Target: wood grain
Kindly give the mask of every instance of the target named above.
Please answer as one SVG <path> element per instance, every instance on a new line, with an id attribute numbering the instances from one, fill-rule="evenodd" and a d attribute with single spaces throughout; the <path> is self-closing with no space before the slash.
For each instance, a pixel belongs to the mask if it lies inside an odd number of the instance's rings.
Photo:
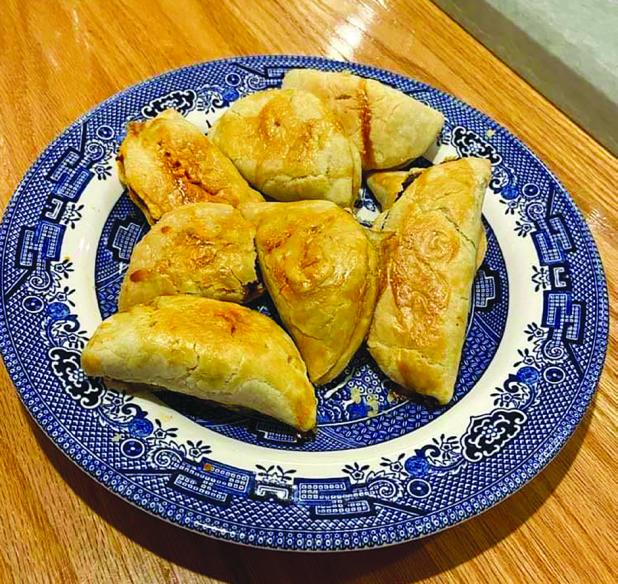
<path id="1" fill-rule="evenodd" d="M 265 53 L 313 54 L 368 63 L 413 76 L 454 94 L 489 114 L 529 144 L 570 190 L 589 223 L 603 256 L 612 302 L 616 297 L 618 273 L 616 181 L 618 161 L 428 1 L 370 0 L 245 2 L 241 0 L 144 2 L 129 0 L 44 2 L 4 0 L 0 22 L 0 197 L 5 205 L 22 175 L 43 147 L 70 122 L 103 99 L 131 84 L 174 67 L 225 56 Z M 504 503 L 473 520 L 425 540 L 376 551 L 335 555 L 286 554 L 248 549 L 212 541 L 168 525 L 128 505 L 98 486 L 58 452 L 34 425 L 20 403 L 4 368 L 0 375 L 0 582 L 338 582 L 408 582 L 432 579 L 448 582 L 512 581 L 611 582 L 617 579 L 616 433 L 616 312 L 612 305 L 611 341 L 606 366 L 594 406 L 561 454 L 538 478 Z"/>

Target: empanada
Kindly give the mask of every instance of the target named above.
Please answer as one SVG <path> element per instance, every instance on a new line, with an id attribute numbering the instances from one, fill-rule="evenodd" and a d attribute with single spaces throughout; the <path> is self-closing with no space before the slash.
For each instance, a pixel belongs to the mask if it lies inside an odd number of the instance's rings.
<path id="1" fill-rule="evenodd" d="M 242 212 L 256 223 L 256 245 L 263 279 L 284 324 L 294 339 L 307 366 L 310 379 L 317 384 L 323 384 L 335 378 L 345 367 L 366 336 L 375 304 L 377 292 L 377 262 L 376 253 L 364 230 L 350 214 L 329 201 L 304 201 L 292 203 L 270 203 L 240 207 Z"/>
<path id="2" fill-rule="evenodd" d="M 252 94 L 234 102 L 226 113 L 214 124 L 209 136 L 234 163 L 241 173 L 254 187 L 278 201 L 293 201 L 307 199 L 325 199 L 350 208 L 358 195 L 361 177 L 360 157 L 356 148 L 344 134 L 333 114 L 321 100 L 309 92 L 293 89 L 285 90 L 273 89 Z"/>
<path id="3" fill-rule="evenodd" d="M 281 87 L 307 90 L 321 98 L 332 108 L 345 131 L 360 151 L 363 170 L 391 168 L 402 165 L 422 155 L 435 141 L 443 126 L 444 118 L 440 112 L 425 105 L 400 91 L 374 80 L 360 77 L 347 72 L 327 72 L 309 69 L 292 69 L 286 73 Z"/>
<path id="4" fill-rule="evenodd" d="M 418 175 L 423 170 L 414 168 L 406 171 L 380 171 L 372 173 L 367 179 L 367 185 L 370 190 L 380 205 L 382 211 L 390 209 L 404 190 L 406 182 L 413 180 L 414 176 Z"/>
<path id="5" fill-rule="evenodd" d="M 405 189 L 417 176 L 424 171 L 420 168 L 413 168 L 406 171 L 379 171 L 371 174 L 367 180 L 367 185 L 380 204 L 382 211 L 389 210 Z M 477 270 L 483 262 L 487 249 L 487 240 L 484 228 L 481 234 L 481 238 L 477 252 L 476 264 Z"/>
<path id="6" fill-rule="evenodd" d="M 88 375 L 175 391 L 228 406 L 248 408 L 277 419 L 302 431 L 310 430 L 316 424 L 316 402 L 314 389 L 306 377 L 306 368 L 292 340 L 274 321 L 258 312 L 235 304 L 186 295 L 158 297 L 151 304 L 134 306 L 127 312 L 117 313 L 100 324 L 82 353 L 82 367 Z"/>
<path id="7" fill-rule="evenodd" d="M 382 276 L 379 296 L 368 338 L 368 347 L 380 368 L 394 381 L 409 390 L 434 397 L 443 405 L 452 398 L 464 341 L 477 253 L 482 234 L 481 209 L 486 187 L 491 175 L 491 164 L 485 159 L 467 158 L 434 166 L 422 172 L 394 205 L 383 224 L 383 231 L 393 233 L 387 240 L 387 264 Z"/>
<path id="8" fill-rule="evenodd" d="M 237 206 L 241 203 L 263 201 L 263 197 L 251 188 L 238 172 L 230 160 L 195 126 L 174 110 L 166 110 L 153 119 L 145 122 L 133 122 L 128 125 L 127 134 L 119 149 L 118 162 L 121 179 L 128 188 L 129 195 L 144 213 L 150 224 L 154 223 L 165 213 L 184 204 L 195 202 L 217 202 Z"/>
<path id="9" fill-rule="evenodd" d="M 118 305 L 121 312 L 136 304 L 146 303 L 159 296 L 181 294 L 191 294 L 216 299 L 242 303 L 259 296 L 263 291 L 256 272 L 257 257 L 254 244 L 255 228 L 242 215 L 240 211 L 228 205 L 212 203 L 191 203 L 177 208 L 164 214 L 161 218 L 135 247 L 121 288 Z"/>

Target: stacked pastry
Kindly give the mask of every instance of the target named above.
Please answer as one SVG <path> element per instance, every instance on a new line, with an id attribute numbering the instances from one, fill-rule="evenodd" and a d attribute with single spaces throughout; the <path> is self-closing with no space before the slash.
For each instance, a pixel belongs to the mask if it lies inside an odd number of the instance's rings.
<path id="1" fill-rule="evenodd" d="M 434 143 L 443 125 L 443 114 L 388 86 L 349 74 L 294 69 L 286 74 L 282 88 L 255 93 L 236 101 L 205 136 L 179 114 L 170 110 L 147 122 L 130 124 L 118 157 L 121 176 L 133 201 L 142 209 L 152 227 L 133 252 L 119 296 L 119 311 L 101 324 L 82 353 L 83 370 L 125 387 L 166 388 L 231 407 L 249 408 L 306 432 L 316 425 L 315 387 L 337 378 L 364 340 L 379 367 L 405 390 L 434 397 L 443 405 L 452 398 L 464 339 L 473 278 L 486 246 L 480 212 L 491 169 L 484 159 L 460 159 L 426 169 L 397 170 L 424 153 Z M 383 211 L 371 230 L 362 227 L 350 212 L 359 193 L 363 172 Z M 269 318 L 243 305 L 265 292 L 270 294 L 285 330 Z"/>

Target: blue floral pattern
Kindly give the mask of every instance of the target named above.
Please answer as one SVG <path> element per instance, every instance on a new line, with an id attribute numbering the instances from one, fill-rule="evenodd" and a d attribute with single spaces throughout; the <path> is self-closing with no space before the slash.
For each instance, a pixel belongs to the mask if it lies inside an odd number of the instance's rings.
<path id="1" fill-rule="evenodd" d="M 473 418 L 467 431 L 462 440 L 463 446 L 463 456 L 473 463 L 496 454 L 520 432 L 522 424 L 526 421 L 527 417 L 523 412 L 515 409 L 508 410 L 498 409 L 488 414 Z"/>

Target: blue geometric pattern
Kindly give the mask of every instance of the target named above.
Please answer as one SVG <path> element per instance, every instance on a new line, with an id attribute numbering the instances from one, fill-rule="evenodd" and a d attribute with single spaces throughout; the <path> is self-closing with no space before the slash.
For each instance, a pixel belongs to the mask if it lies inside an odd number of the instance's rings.
<path id="1" fill-rule="evenodd" d="M 490 119 L 450 96 L 411 79 L 368 67 L 316 58 L 276 56 L 221 60 L 171 72 L 119 93 L 76 122 L 46 150 L 24 178 L 7 209 L 0 230 L 2 252 L 0 346 L 6 366 L 25 405 L 42 428 L 64 452 L 94 478 L 125 499 L 173 523 L 226 540 L 279 549 L 336 550 L 370 548 L 425 536 L 479 513 L 508 496 L 537 474 L 566 442 L 590 403 L 603 364 L 608 332 L 607 290 L 598 253 L 583 219 L 559 182 L 525 146 Z M 489 249 L 474 284 L 474 301 L 453 405 L 438 409 L 420 400 L 404 400 L 377 370 L 367 353 L 361 350 L 341 379 L 320 390 L 319 431 L 315 437 L 300 437 L 270 420 L 244 417 L 168 393 L 158 396 L 186 416 L 224 436 L 268 449 L 310 451 L 342 450 L 350 454 L 345 465 L 331 477 L 317 479 L 262 459 L 252 471 L 227 464 L 204 441 L 183 441 L 167 422 L 152 417 L 131 397 L 107 388 L 101 381 L 87 378 L 79 366 L 79 355 L 87 339 L 76 314 L 75 293 L 67 284 L 75 268 L 71 259 L 62 255 L 63 240 L 82 218 L 81 197 L 92 181 L 107 181 L 111 175 L 111 161 L 129 120 L 152 117 L 170 105 L 185 113 L 212 112 L 253 91 L 277 86 L 289 67 L 315 67 L 327 70 L 347 70 L 385 82 L 442 111 L 447 119 L 440 141 L 453 147 L 460 156 L 486 156 L 493 164 L 492 192 L 512 219 L 517 237 L 528 238 L 539 257 L 526 285 L 543 293 L 543 313 L 524 330 L 529 343 L 518 351 L 520 357 L 491 395 L 493 409 L 470 418 L 463 434 L 442 433 L 422 446 L 368 465 L 356 448 L 388 442 L 424 426 L 458 404 L 485 371 L 503 337 L 509 306 L 507 266 L 492 228 L 486 221 Z M 98 245 L 93 283 L 102 317 L 114 313 L 119 285 L 133 247 L 148 228 L 143 216 L 123 194 L 107 218 Z M 276 317 L 268 299 L 254 307 Z M 361 203 L 371 210 L 376 203 L 364 192 Z"/>

